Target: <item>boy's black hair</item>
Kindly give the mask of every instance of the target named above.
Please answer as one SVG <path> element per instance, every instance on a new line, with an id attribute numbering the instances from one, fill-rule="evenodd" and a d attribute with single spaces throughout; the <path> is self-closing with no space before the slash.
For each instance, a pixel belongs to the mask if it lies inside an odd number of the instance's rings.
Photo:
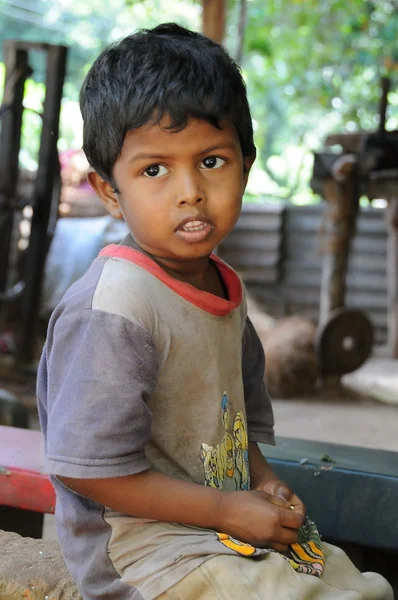
<path id="1" fill-rule="evenodd" d="M 222 47 L 204 36 L 172 23 L 167 23 L 150 30 L 142 30 L 106 48 L 94 62 L 84 81 L 80 95 L 80 106 L 84 122 L 83 131 L 83 148 L 91 165 L 106 181 L 113 183 L 112 173 L 114 164 L 120 155 L 126 133 L 152 120 L 157 124 L 166 114 L 171 118 L 170 129 L 178 131 L 185 127 L 189 118 L 203 119 L 218 127 L 222 119 L 231 118 L 240 139 L 243 156 L 252 156 L 255 152 L 252 122 L 246 94 L 246 88 L 237 65 Z"/>

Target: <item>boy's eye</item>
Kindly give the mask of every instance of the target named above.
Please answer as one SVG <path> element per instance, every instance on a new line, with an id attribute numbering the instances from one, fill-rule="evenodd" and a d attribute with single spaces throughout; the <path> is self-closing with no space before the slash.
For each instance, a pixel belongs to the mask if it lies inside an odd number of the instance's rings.
<path id="1" fill-rule="evenodd" d="M 226 161 L 223 159 L 219 157 L 215 156 L 209 156 L 202 161 L 201 165 L 203 165 L 202 169 L 203 168 L 208 169 L 216 169 L 220 168 L 224 165 Z"/>
<path id="2" fill-rule="evenodd" d="M 155 178 L 164 175 L 169 172 L 168 171 L 168 170 L 165 166 L 157 164 L 154 164 L 145 169 L 144 174 L 146 177 L 151 178 Z"/>

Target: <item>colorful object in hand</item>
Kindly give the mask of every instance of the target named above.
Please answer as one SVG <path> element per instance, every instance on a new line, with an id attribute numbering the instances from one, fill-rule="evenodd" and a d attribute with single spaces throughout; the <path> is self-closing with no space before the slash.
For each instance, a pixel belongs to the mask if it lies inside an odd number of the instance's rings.
<path id="1" fill-rule="evenodd" d="M 321 577 L 324 569 L 325 559 L 320 536 L 315 524 L 311 520 L 307 518 L 305 523 L 298 531 L 299 539 L 297 543 L 290 546 L 287 552 L 282 555 L 296 571 L 318 577 Z M 264 549 L 256 548 L 249 544 L 241 542 L 225 534 L 217 533 L 218 539 L 223 545 L 241 555 L 248 557 L 256 557 L 277 551 L 270 549 Z"/>

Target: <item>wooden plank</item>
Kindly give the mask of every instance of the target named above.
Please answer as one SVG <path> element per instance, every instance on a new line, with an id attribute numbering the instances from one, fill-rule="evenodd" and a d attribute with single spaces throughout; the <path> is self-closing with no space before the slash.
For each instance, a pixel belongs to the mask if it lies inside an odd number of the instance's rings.
<path id="1" fill-rule="evenodd" d="M 10 427 L 0 426 L 0 505 L 8 506 L 45 513 L 53 513 L 55 506 L 55 491 L 48 477 L 44 471 L 44 462 L 43 439 L 42 432 Z"/>
<path id="2" fill-rule="evenodd" d="M 11 469 L 0 469 L 0 505 L 9 506 L 25 510 L 30 510 L 42 513 L 54 513 L 55 509 L 55 491 L 47 475 L 45 475 L 23 469 L 9 468 Z"/>
<path id="3" fill-rule="evenodd" d="M 7 468 L 25 469 L 40 474 L 44 474 L 44 442 L 43 437 L 40 431 L 36 431 L 12 427 L 0 426 L 0 466 Z"/>

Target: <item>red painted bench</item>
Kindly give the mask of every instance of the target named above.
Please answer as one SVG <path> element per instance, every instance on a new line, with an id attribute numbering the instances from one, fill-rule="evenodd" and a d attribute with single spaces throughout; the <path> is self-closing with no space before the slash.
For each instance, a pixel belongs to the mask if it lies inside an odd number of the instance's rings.
<path id="1" fill-rule="evenodd" d="M 0 426 L 0 529 L 11 531 L 33 537 L 41 537 L 44 513 L 54 513 L 55 505 L 55 491 L 48 477 L 44 472 L 44 463 L 43 438 L 41 432 L 11 427 Z"/>

